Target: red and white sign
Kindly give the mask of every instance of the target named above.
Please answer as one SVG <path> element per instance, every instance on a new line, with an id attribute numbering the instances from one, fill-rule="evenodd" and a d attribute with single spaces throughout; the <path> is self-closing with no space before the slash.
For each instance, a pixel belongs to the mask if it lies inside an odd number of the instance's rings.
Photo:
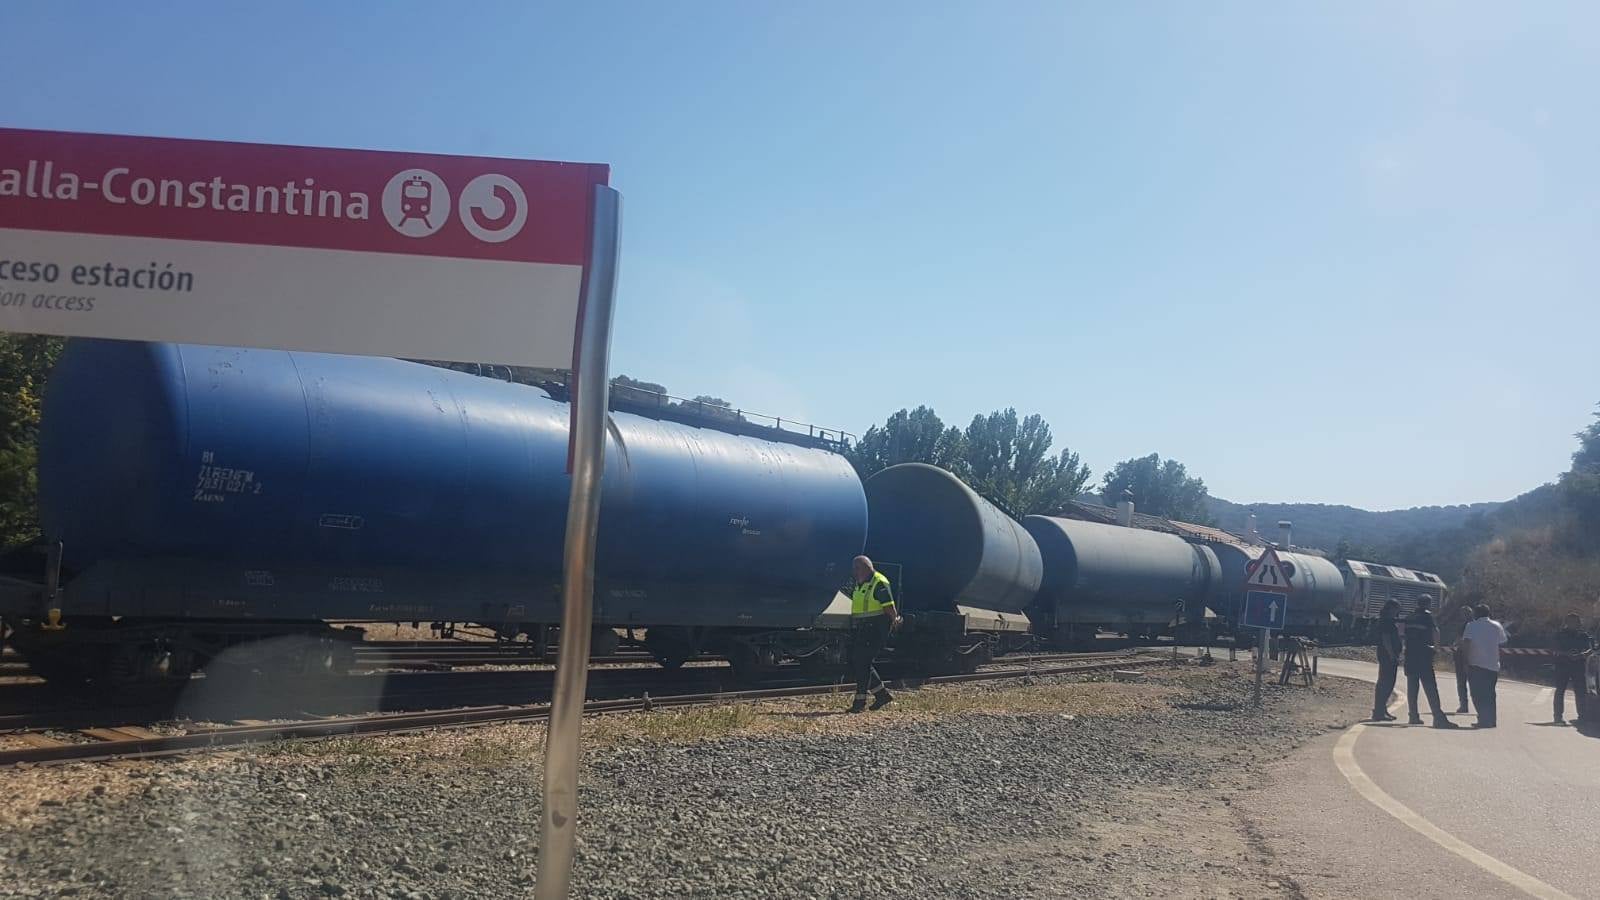
<path id="1" fill-rule="evenodd" d="M 593 190 L 608 180 L 608 167 L 597 165 L 0 129 L 0 331 L 268 347 L 570 368 L 589 241 Z"/>
<path id="2" fill-rule="evenodd" d="M 1246 563 L 1247 575 L 1245 585 L 1246 591 L 1258 591 L 1282 593 L 1292 592 L 1293 565 L 1281 560 L 1275 549 L 1268 547 L 1259 559 Z"/>

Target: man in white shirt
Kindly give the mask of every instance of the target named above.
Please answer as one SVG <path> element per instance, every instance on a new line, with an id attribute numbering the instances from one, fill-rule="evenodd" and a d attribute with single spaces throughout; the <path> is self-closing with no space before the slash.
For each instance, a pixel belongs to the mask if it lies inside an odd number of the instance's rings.
<path id="1" fill-rule="evenodd" d="M 1474 724 L 1474 728 L 1493 728 L 1497 726 L 1496 689 L 1500 668 L 1500 648 L 1507 640 L 1505 629 L 1498 621 L 1492 619 L 1487 605 L 1480 604 L 1475 608 L 1476 618 L 1467 624 L 1462 635 L 1465 659 L 1469 667 L 1468 678 L 1473 704 L 1478 714 L 1478 721 Z"/>

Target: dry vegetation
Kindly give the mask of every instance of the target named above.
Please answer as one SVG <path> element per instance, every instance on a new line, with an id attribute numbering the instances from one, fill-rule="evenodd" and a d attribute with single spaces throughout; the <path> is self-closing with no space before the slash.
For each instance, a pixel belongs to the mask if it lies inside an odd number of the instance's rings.
<path id="1" fill-rule="evenodd" d="M 1516 635 L 1533 641 L 1556 632 L 1565 613 L 1578 612 L 1589 626 L 1600 613 L 1600 556 L 1576 551 L 1559 527 L 1547 527 L 1517 531 L 1494 538 L 1472 552 L 1458 598 L 1466 602 L 1487 602 L 1497 618 L 1516 626 Z"/>
<path id="2" fill-rule="evenodd" d="M 1135 683 L 1082 682 L 1023 685 L 951 685 L 900 692 L 896 705 L 870 715 L 852 716 L 842 712 L 849 699 L 845 694 L 748 703 L 735 703 L 600 716 L 585 720 L 584 738 L 590 748 L 663 741 L 688 742 L 735 736 L 775 735 L 790 736 L 850 734 L 896 724 L 956 716 L 1047 714 L 1113 716 L 1162 707 L 1182 688 L 1158 681 Z M 275 744 L 253 751 L 264 758 L 315 759 L 366 769 L 382 764 L 383 758 L 418 763 L 504 764 L 536 761 L 542 753 L 545 730 L 543 724 L 508 724 L 472 729 L 375 738 L 356 738 Z"/>
<path id="3" fill-rule="evenodd" d="M 742 736 L 848 735 L 933 719 L 1047 714 L 1112 717 L 1165 707 L 1188 692 L 1180 683 L 1193 668 L 1168 672 L 1147 670 L 1149 680 L 1141 682 L 1080 681 L 1033 684 L 1014 682 L 947 685 L 900 691 L 897 704 L 868 715 L 847 715 L 848 694 L 606 715 L 585 719 L 584 740 L 588 749 L 660 742 L 692 742 Z M 46 808 L 97 794 L 113 799 L 139 794 L 153 780 L 181 771 L 189 774 L 233 767 L 246 757 L 256 763 L 313 761 L 336 765 L 346 775 L 445 770 L 463 766 L 540 765 L 545 735 L 544 724 L 532 723 L 377 737 L 288 742 L 172 760 L 25 768 L 6 772 L 8 802 L 0 805 L 0 827 L 21 825 L 37 819 Z"/>

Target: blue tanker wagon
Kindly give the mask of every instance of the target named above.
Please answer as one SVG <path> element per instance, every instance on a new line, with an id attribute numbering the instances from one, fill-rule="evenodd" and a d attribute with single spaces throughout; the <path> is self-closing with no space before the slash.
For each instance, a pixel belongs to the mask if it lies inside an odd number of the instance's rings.
<path id="1" fill-rule="evenodd" d="M 539 635 L 560 619 L 559 589 L 568 481 L 565 472 L 569 407 L 536 388 L 400 360 L 233 348 L 76 340 L 68 343 L 48 386 L 40 438 L 39 489 L 43 535 L 57 550 L 36 577 L 8 579 L 0 593 L 0 609 L 14 644 L 46 676 L 124 680 L 181 677 L 228 647 L 248 647 L 255 638 L 297 633 L 318 664 L 337 666 L 350 636 L 321 624 L 327 620 L 472 622 Z M 667 665 L 705 649 L 759 662 L 816 649 L 808 635 L 865 544 L 868 511 L 861 483 L 845 459 L 822 448 L 777 442 L 618 412 L 610 420 L 597 557 L 596 628 L 646 628 L 646 644 Z"/>

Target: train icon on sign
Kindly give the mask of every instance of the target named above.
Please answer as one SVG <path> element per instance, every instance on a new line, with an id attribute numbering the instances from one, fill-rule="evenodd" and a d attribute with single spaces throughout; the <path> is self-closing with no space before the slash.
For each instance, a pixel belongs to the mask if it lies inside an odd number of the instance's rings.
<path id="1" fill-rule="evenodd" d="M 385 187 L 382 197 L 382 209 L 385 220 L 398 232 L 406 237 L 419 238 L 435 234 L 448 220 L 451 209 L 450 193 L 443 181 L 433 172 L 423 169 L 405 169 L 393 176 Z"/>
<path id="2" fill-rule="evenodd" d="M 424 225 L 432 225 L 428 220 L 432 198 L 432 185 L 420 176 L 413 176 L 403 182 L 401 190 L 401 219 L 394 224 L 397 229 L 402 228 L 410 219 L 421 219 Z"/>

